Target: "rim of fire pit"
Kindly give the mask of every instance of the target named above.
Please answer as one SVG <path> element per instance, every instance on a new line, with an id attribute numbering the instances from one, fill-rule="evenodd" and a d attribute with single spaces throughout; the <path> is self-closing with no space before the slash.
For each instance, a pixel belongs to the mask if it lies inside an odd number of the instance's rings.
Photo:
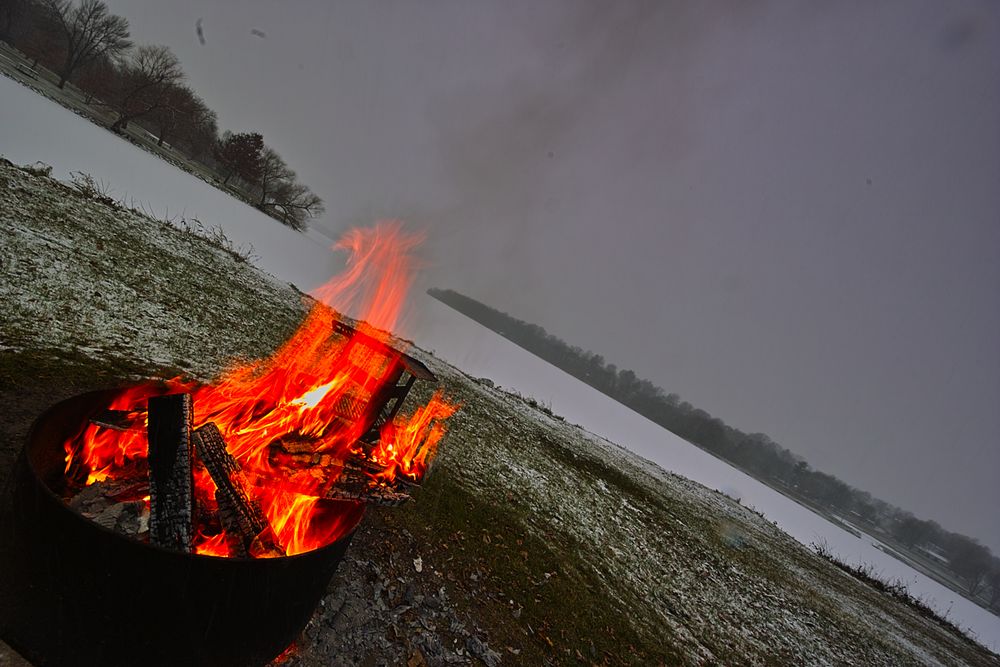
<path id="1" fill-rule="evenodd" d="M 127 384 L 116 388 L 82 393 L 60 401 L 50 406 L 35 419 L 27 435 L 26 461 L 28 469 L 45 492 L 65 508 L 77 520 L 114 538 L 157 551 L 174 555 L 229 561 L 254 562 L 264 560 L 283 560 L 303 558 L 332 547 L 353 534 L 363 520 L 366 508 L 362 502 L 345 500 L 332 502 L 341 502 L 359 504 L 361 511 L 357 521 L 351 526 L 337 539 L 320 547 L 292 555 L 287 555 L 264 559 L 239 556 L 222 556 L 192 552 L 176 551 L 129 537 L 89 519 L 71 508 L 63 497 L 52 489 L 49 483 L 39 472 L 36 465 L 36 457 L 40 455 L 40 448 L 31 446 L 37 439 L 37 432 L 43 427 L 45 422 L 54 418 L 53 412 L 57 414 L 66 409 L 67 404 L 82 403 L 90 399 L 96 406 L 82 412 L 83 417 L 82 421 L 86 421 L 105 407 L 99 404 L 102 399 L 110 398 L 131 387 Z"/>

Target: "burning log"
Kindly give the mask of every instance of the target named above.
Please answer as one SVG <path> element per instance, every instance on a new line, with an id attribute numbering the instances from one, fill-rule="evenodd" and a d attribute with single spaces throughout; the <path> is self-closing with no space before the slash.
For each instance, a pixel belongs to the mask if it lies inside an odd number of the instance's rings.
<path id="1" fill-rule="evenodd" d="M 293 475 L 307 472 L 313 477 L 319 480 L 339 479 L 342 474 L 363 473 L 374 479 L 385 471 L 385 467 L 361 454 L 337 455 L 315 449 L 315 441 L 279 439 L 271 443 L 269 450 L 268 461 L 271 466 L 281 469 Z M 404 476 L 397 476 L 391 484 L 408 488 L 419 487 L 419 482 Z M 363 452 L 375 447 L 369 443 L 359 440 L 356 444 L 361 447 Z M 312 448 L 305 446 L 305 441 L 313 444 Z"/>
<path id="2" fill-rule="evenodd" d="M 94 425 L 119 431 L 125 431 L 143 426 L 142 421 L 144 413 L 140 411 L 105 409 L 93 416 L 89 421 Z"/>
<path id="3" fill-rule="evenodd" d="M 383 470 L 373 462 L 357 458 L 341 459 L 334 458 L 327 454 L 275 456 L 273 451 L 268 463 L 275 469 L 280 471 L 285 485 L 301 494 L 325 499 L 352 500 L 383 506 L 397 506 L 409 501 L 410 495 L 400 490 L 399 486 L 417 486 L 408 479 L 405 483 L 399 477 L 390 484 L 378 480 L 375 474 Z M 256 484 L 267 485 L 266 479 L 254 479 Z"/>
<path id="4" fill-rule="evenodd" d="M 373 485 L 367 478 L 362 481 L 352 481 L 348 483 L 341 483 L 328 489 L 324 497 L 328 499 L 349 500 L 361 501 L 368 504 L 392 507 L 402 505 L 411 499 L 410 495 L 395 490 L 388 486 L 380 485 Z"/>
<path id="5" fill-rule="evenodd" d="M 219 518 L 234 556 L 276 557 L 285 555 L 260 505 L 249 497 L 247 491 L 249 487 L 238 462 L 228 451 L 221 433 L 215 424 L 210 422 L 195 431 L 193 435 L 194 444 L 199 458 L 205 466 L 216 485 L 215 497 L 219 511 Z"/>
<path id="6" fill-rule="evenodd" d="M 339 467 L 375 475 L 383 471 L 383 467 L 366 457 L 375 446 L 360 439 L 354 445 L 359 448 L 360 453 L 338 452 L 320 448 L 320 441 L 315 438 L 299 436 L 292 434 L 276 439 L 270 443 L 268 451 L 269 464 L 280 467 L 312 468 L 316 467 L 327 469 Z M 325 478 L 329 473 L 324 472 L 320 475 Z"/>
<path id="7" fill-rule="evenodd" d="M 148 450 L 150 497 L 150 542 L 161 547 L 191 553 L 194 535 L 193 520 L 193 486 L 191 437 L 193 414 L 191 394 L 173 394 L 148 399 Z"/>
<path id="8" fill-rule="evenodd" d="M 356 500 L 370 504 L 385 506 L 394 506 L 401 505 L 411 499 L 410 495 L 397 488 L 397 482 L 401 481 L 399 477 L 391 482 L 381 481 L 362 471 L 344 469 L 334 482 L 323 490 L 322 497 L 327 499 Z"/>

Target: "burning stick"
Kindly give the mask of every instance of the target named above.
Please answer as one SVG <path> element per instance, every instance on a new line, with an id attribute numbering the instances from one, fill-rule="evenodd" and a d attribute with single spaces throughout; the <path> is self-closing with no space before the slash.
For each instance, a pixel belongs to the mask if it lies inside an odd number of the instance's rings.
<path id="1" fill-rule="evenodd" d="M 149 398 L 148 429 L 147 433 L 150 489 L 150 542 L 155 545 L 183 552 L 191 552 L 193 541 L 193 480 L 191 464 L 191 435 L 193 415 L 191 394 L 174 394 Z"/>
<path id="2" fill-rule="evenodd" d="M 384 468 L 375 462 L 356 456 L 338 458 L 326 453 L 289 453 L 280 442 L 271 444 L 268 461 L 272 467 L 282 472 L 285 483 L 297 489 L 299 493 L 321 498 L 343 500 L 353 500 L 384 506 L 398 506 L 410 500 L 410 496 L 398 487 L 412 488 L 419 485 L 414 481 L 400 476 L 388 484 L 378 481 L 378 475 L 384 472 Z"/>
<path id="3" fill-rule="evenodd" d="M 255 558 L 285 556 L 284 552 L 259 504 L 251 499 L 247 492 L 248 486 L 238 462 L 229 454 L 224 440 L 217 426 L 210 422 L 195 431 L 193 435 L 194 444 L 198 454 L 216 485 L 215 497 L 219 508 L 219 517 L 234 554 L 242 557 L 251 556 Z"/>
<path id="4" fill-rule="evenodd" d="M 144 413 L 137 411 L 107 409 L 100 412 L 89 420 L 94 425 L 119 431 L 126 431 L 135 428 L 142 428 L 141 420 Z"/>

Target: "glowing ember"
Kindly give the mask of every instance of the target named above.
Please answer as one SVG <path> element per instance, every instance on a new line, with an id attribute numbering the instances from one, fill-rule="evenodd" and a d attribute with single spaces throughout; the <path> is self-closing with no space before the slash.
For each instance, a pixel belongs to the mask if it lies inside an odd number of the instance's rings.
<path id="1" fill-rule="evenodd" d="M 389 331 L 396 325 L 414 269 L 412 252 L 421 239 L 405 233 L 398 222 L 348 231 L 334 247 L 351 252 L 345 271 L 313 293 L 319 300 L 294 335 L 267 361 L 231 368 L 214 384 L 202 385 L 177 378 L 164 382 L 149 382 L 122 390 L 107 407 L 112 410 L 130 411 L 138 416 L 132 428 L 116 430 L 89 424 L 65 443 L 67 476 L 71 484 L 92 484 L 99 481 L 135 478 L 145 475 L 147 450 L 144 410 L 150 396 L 184 391 L 193 394 L 196 427 L 213 421 L 253 486 L 249 492 L 262 508 L 281 546 L 291 555 L 318 548 L 338 539 L 355 527 L 364 512 L 360 502 L 324 499 L 330 479 L 313 475 L 289 475 L 287 460 L 322 459 L 327 476 L 341 471 L 348 460 L 361 461 L 366 478 L 373 487 L 421 479 L 445 430 L 444 421 L 457 409 L 439 393 L 407 417 L 395 413 L 409 385 L 398 385 L 414 361 L 388 345 Z M 200 526 L 194 549 L 201 554 L 229 556 L 229 547 L 221 531 L 210 534 Z M 215 484 L 204 467 L 194 467 L 196 506 L 214 508 Z M 333 307 L 360 313 L 364 322 L 356 330 L 342 324 Z M 387 410 L 387 400 L 399 396 L 392 410 Z"/>

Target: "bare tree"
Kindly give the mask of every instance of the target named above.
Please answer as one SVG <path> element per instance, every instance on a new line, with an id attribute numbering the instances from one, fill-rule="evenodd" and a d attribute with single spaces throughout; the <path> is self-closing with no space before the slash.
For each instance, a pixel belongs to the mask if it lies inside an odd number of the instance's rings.
<path id="1" fill-rule="evenodd" d="M 324 209 L 322 200 L 305 186 L 296 182 L 296 174 L 272 148 L 266 146 L 262 153 L 260 177 L 257 183 L 260 193 L 257 207 L 299 231 L 305 229 L 307 219 L 321 215 Z"/>
<path id="2" fill-rule="evenodd" d="M 975 540 L 966 536 L 958 534 L 951 534 L 948 547 L 950 564 L 954 572 L 965 578 L 968 586 L 967 590 L 970 595 L 976 595 L 986 583 L 988 576 L 993 565 L 990 550 Z"/>
<path id="3" fill-rule="evenodd" d="M 940 537 L 942 530 L 935 522 L 919 519 L 907 513 L 901 519 L 892 529 L 892 535 L 901 542 L 911 548 L 920 546 L 934 540 L 935 537 Z"/>
<path id="4" fill-rule="evenodd" d="M 987 576 L 987 580 L 990 586 L 990 593 L 989 597 L 991 609 L 1000 610 L 1000 559 L 993 556 L 990 570 Z"/>
<path id="5" fill-rule="evenodd" d="M 60 20 L 50 6 L 43 4 L 37 5 L 29 3 L 28 12 L 15 43 L 18 48 L 33 61 L 31 67 L 35 68 L 40 61 L 52 70 L 58 69 L 65 60 L 65 41 L 63 37 L 62 25 Z"/>
<path id="6" fill-rule="evenodd" d="M 261 208 L 266 212 L 292 228 L 301 231 L 306 229 L 308 219 L 320 216 L 325 211 L 322 199 L 313 193 L 308 187 L 295 181 L 295 174 L 289 170 L 289 179 L 279 181 Z"/>
<path id="7" fill-rule="evenodd" d="M 257 207 L 263 208 L 281 185 L 289 180 L 293 180 L 295 175 L 275 150 L 266 146 L 261 153 L 261 163 L 260 174 L 257 185 L 260 190 L 260 195 Z"/>
<path id="8" fill-rule="evenodd" d="M 0 40 L 11 42 L 24 29 L 24 25 L 29 17 L 30 0 L 0 0 Z"/>
<path id="9" fill-rule="evenodd" d="M 81 67 L 76 78 L 76 86 L 86 94 L 85 103 L 89 104 L 96 99 L 102 104 L 105 99 L 110 99 L 117 85 L 120 74 L 119 69 L 110 59 L 103 57 Z"/>
<path id="10" fill-rule="evenodd" d="M 195 98 L 195 105 L 187 122 L 177 127 L 177 137 L 175 142 L 184 147 L 189 157 L 203 161 L 210 155 L 213 148 L 217 144 L 219 134 L 217 114 L 209 108 L 200 98 Z"/>
<path id="11" fill-rule="evenodd" d="M 254 183 L 259 179 L 264 145 L 261 133 L 251 132 L 234 133 L 226 131 L 213 150 L 214 156 L 219 163 L 224 174 L 223 184 L 227 184 L 233 175 L 238 176 L 248 183 Z"/>
<path id="12" fill-rule="evenodd" d="M 211 112 L 200 98 L 196 95 L 192 89 L 184 85 L 168 85 L 164 91 L 162 105 L 150 112 L 145 119 L 147 125 L 154 130 L 158 138 L 158 146 L 162 146 L 168 138 L 172 139 L 175 135 L 182 135 L 189 126 L 205 122 Z"/>
<path id="13" fill-rule="evenodd" d="M 128 21 L 124 18 L 110 13 L 107 6 L 100 0 L 81 0 L 80 5 L 74 5 L 68 0 L 43 0 L 43 4 L 57 20 L 64 39 L 65 55 L 63 63 L 58 72 L 60 79 L 57 87 L 63 88 L 66 83 L 80 67 L 101 57 L 116 58 L 132 46 L 129 36 Z"/>
<path id="14" fill-rule="evenodd" d="M 134 52 L 129 60 L 124 63 L 118 83 L 109 103 L 118 116 L 110 129 L 120 133 L 132 120 L 142 117 L 167 105 L 170 98 L 170 91 L 177 87 L 184 77 L 178 60 L 168 48 L 163 46 L 143 45 Z"/>

